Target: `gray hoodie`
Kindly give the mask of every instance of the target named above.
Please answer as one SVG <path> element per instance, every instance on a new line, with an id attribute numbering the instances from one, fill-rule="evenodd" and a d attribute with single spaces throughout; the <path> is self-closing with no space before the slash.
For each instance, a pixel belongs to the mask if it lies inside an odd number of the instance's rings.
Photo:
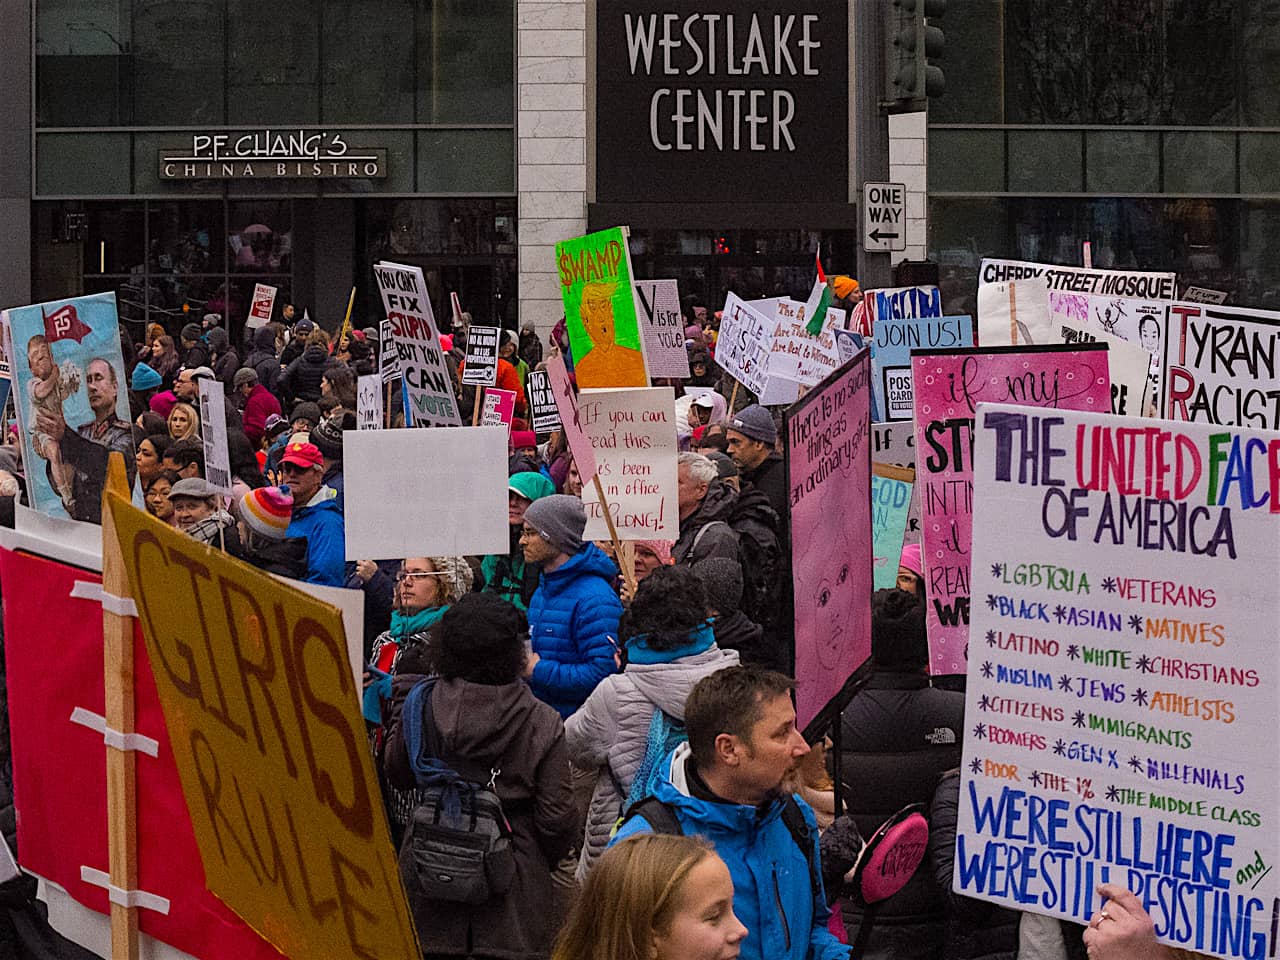
<path id="1" fill-rule="evenodd" d="M 599 769 L 600 774 L 592 796 L 577 874 L 580 883 L 607 845 L 636 772 L 643 759 L 655 705 L 682 722 L 685 702 L 693 687 L 707 675 L 739 663 L 738 651 L 721 649 L 713 644 L 707 651 L 669 662 L 650 664 L 628 664 L 624 672 L 607 676 L 599 683 L 580 709 L 565 721 L 566 740 L 571 762 L 579 768 Z"/>

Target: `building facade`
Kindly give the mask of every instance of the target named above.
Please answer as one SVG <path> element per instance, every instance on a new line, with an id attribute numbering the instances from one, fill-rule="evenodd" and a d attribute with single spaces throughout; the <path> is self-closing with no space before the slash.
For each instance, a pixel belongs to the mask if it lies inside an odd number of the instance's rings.
<path id="1" fill-rule="evenodd" d="M 447 311 L 452 290 L 477 320 L 548 328 L 562 316 L 553 244 L 590 229 L 627 223 L 638 276 L 677 276 L 684 292 L 714 309 L 729 287 L 749 295 L 807 292 L 818 247 L 829 270 L 854 270 L 857 185 L 852 182 L 851 3 L 811 4 L 772 0 L 745 12 L 733 1 L 593 0 L 288 0 L 267 6 L 248 0 L 29 0 L 0 10 L 0 73 L 10 94 L 1 106 L 0 210 L 11 227 L 0 240 L 9 269 L 0 281 L 0 303 L 13 304 L 115 289 L 122 317 L 138 337 L 149 320 L 175 328 L 207 311 L 224 313 L 233 332 L 246 314 L 255 283 L 264 283 L 332 329 L 356 286 L 355 322 L 370 323 L 380 310 L 370 265 L 381 258 L 423 266 L 438 314 Z M 908 256 L 924 253 L 924 123 L 903 121 L 898 171 L 910 186 Z"/>
<path id="2" fill-rule="evenodd" d="M 1181 289 L 1190 284 L 1227 292 L 1231 302 L 1280 310 L 1280 147 L 1280 23 L 1275 3 L 1262 0 L 1083 0 L 1069 5 L 1040 0 L 967 0 L 949 5 L 945 15 L 947 91 L 929 106 L 928 151 L 931 256 L 938 261 L 952 310 L 970 310 L 979 259 L 990 255 L 1079 265 L 1084 241 L 1091 241 L 1093 265 L 1177 271 Z"/>

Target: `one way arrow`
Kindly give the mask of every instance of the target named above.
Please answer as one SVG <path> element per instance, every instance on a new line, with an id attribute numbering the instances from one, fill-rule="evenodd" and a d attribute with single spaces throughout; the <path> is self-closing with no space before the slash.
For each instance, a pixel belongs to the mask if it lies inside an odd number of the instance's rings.
<path id="1" fill-rule="evenodd" d="M 880 242 L 881 240 L 894 239 L 899 237 L 899 233 L 885 233 L 876 228 L 869 234 L 869 238 L 875 242 Z"/>

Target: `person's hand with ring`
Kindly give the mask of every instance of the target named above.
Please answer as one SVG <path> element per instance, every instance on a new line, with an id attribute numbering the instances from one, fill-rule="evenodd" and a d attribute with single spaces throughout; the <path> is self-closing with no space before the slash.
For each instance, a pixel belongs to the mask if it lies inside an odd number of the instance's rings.
<path id="1" fill-rule="evenodd" d="M 1092 960 L 1167 960 L 1168 950 L 1156 940 L 1153 921 L 1136 896 L 1124 887 L 1114 884 L 1101 884 L 1096 891 L 1105 902 L 1104 907 L 1092 917 L 1083 937 L 1088 954 Z"/>

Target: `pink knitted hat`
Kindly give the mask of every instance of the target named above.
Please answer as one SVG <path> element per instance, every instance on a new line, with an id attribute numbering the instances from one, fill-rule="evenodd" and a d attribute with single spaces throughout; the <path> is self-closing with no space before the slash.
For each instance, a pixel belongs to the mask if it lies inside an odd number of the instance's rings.
<path id="1" fill-rule="evenodd" d="M 239 504 L 239 515 L 248 528 L 265 537 L 277 540 L 284 540 L 290 522 L 293 503 L 293 499 L 287 488 L 275 487 L 265 487 L 251 490 L 243 496 Z"/>

